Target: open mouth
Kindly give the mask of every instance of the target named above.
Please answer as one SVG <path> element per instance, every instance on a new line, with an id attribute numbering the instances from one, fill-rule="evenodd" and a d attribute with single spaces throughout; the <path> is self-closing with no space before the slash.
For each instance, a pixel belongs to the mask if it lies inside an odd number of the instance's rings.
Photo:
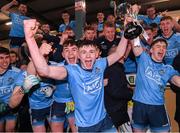
<path id="1" fill-rule="evenodd" d="M 159 52 L 157 53 L 158 57 L 162 58 L 163 57 L 163 53 L 161 52 Z"/>
<path id="2" fill-rule="evenodd" d="M 75 58 L 68 58 L 69 63 L 71 64 L 75 64 L 76 62 Z"/>
<path id="3" fill-rule="evenodd" d="M 86 60 L 85 62 L 85 66 L 87 69 L 91 69 L 92 67 L 92 60 Z"/>

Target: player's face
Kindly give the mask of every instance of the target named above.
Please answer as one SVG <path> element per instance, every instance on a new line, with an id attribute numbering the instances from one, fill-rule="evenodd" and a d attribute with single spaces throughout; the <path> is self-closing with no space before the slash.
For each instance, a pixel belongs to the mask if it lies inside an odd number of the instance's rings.
<path id="1" fill-rule="evenodd" d="M 102 22 L 104 19 L 104 14 L 99 12 L 97 15 L 97 18 L 99 22 Z"/>
<path id="2" fill-rule="evenodd" d="M 154 44 L 150 50 L 152 59 L 157 62 L 162 62 L 164 57 L 166 53 L 166 44 L 163 42 L 159 42 L 155 44 Z"/>
<path id="3" fill-rule="evenodd" d="M 148 8 L 146 11 L 146 12 L 149 17 L 153 17 L 156 12 L 154 7 L 150 7 L 152 8 Z"/>
<path id="4" fill-rule="evenodd" d="M 65 33 L 68 34 L 69 37 L 74 37 L 75 35 L 73 30 L 65 30 Z"/>
<path id="5" fill-rule="evenodd" d="M 147 41 L 149 43 L 147 44 L 151 44 L 153 41 L 153 39 L 154 35 L 152 30 L 146 30 L 146 32 L 148 36 L 149 37 Z"/>
<path id="6" fill-rule="evenodd" d="M 63 48 L 63 50 L 62 54 L 65 59 L 66 60 L 68 64 L 76 64 L 77 62 L 78 54 L 78 50 L 77 46 L 73 45 L 74 46 L 68 46 Z"/>
<path id="7" fill-rule="evenodd" d="M 11 63 L 15 63 L 17 61 L 17 57 L 16 54 L 12 53 L 10 53 L 10 61 Z"/>
<path id="8" fill-rule="evenodd" d="M 95 36 L 95 31 L 93 30 L 89 30 L 85 31 L 85 39 L 88 40 L 94 40 Z"/>
<path id="9" fill-rule="evenodd" d="M 115 28 L 113 27 L 106 27 L 105 25 L 104 30 L 104 35 L 107 40 L 112 41 L 114 40 L 115 36 Z"/>
<path id="10" fill-rule="evenodd" d="M 92 69 L 96 59 L 98 55 L 97 56 L 97 51 L 96 47 L 89 45 L 88 46 L 84 46 L 79 48 L 79 58 L 81 62 L 81 64 L 83 68 L 88 70 Z"/>
<path id="11" fill-rule="evenodd" d="M 10 55 L 4 54 L 0 54 L 0 72 L 4 72 L 8 67 L 10 63 Z"/>
<path id="12" fill-rule="evenodd" d="M 160 22 L 160 27 L 164 36 L 170 36 L 172 32 L 173 26 L 173 24 L 171 20 L 169 19 L 165 20 L 164 20 Z"/>
<path id="13" fill-rule="evenodd" d="M 69 21 L 70 15 L 67 13 L 63 13 L 62 15 L 62 19 L 65 21 Z"/>
<path id="14" fill-rule="evenodd" d="M 18 9 L 22 15 L 26 15 L 27 11 L 27 6 L 23 4 L 20 4 L 19 8 Z"/>
<path id="15" fill-rule="evenodd" d="M 107 21 L 113 23 L 115 23 L 115 17 L 113 15 L 109 15 L 107 18 Z"/>
<path id="16" fill-rule="evenodd" d="M 49 33 L 50 31 L 50 26 L 48 24 L 44 24 L 44 26 L 43 24 L 41 28 L 44 32 L 45 33 Z"/>

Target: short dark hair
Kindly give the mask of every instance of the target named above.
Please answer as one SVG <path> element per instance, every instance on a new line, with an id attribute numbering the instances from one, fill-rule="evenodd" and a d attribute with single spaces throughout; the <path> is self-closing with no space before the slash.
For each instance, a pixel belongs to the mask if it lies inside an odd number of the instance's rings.
<path id="1" fill-rule="evenodd" d="M 104 27 L 108 27 L 115 28 L 115 24 L 114 24 L 110 22 L 105 22 L 104 25 Z"/>
<path id="2" fill-rule="evenodd" d="M 154 8 L 156 10 L 155 6 L 154 5 L 151 5 L 147 6 L 146 10 L 150 8 Z"/>
<path id="3" fill-rule="evenodd" d="M 153 31 L 153 28 L 150 26 L 144 26 L 144 30 L 147 31 L 145 30 L 149 30 Z"/>
<path id="4" fill-rule="evenodd" d="M 18 56 L 18 55 L 15 51 L 11 50 L 10 53 L 11 54 L 15 54 L 17 58 Z"/>
<path id="5" fill-rule="evenodd" d="M 61 15 L 64 14 L 69 14 L 70 15 L 68 11 L 66 10 L 64 10 L 61 14 Z"/>
<path id="6" fill-rule="evenodd" d="M 87 40 L 79 40 L 77 44 L 79 45 L 77 45 L 79 49 L 80 48 L 84 46 L 93 46 L 97 48 L 98 48 L 97 43 L 96 45 L 95 41 Z"/>
<path id="7" fill-rule="evenodd" d="M 153 28 L 158 28 L 158 24 L 156 23 L 152 23 L 148 26 L 151 26 Z"/>
<path id="8" fill-rule="evenodd" d="M 87 25 L 86 27 L 85 25 L 84 31 L 91 30 L 95 31 L 94 30 L 94 29 L 91 25 Z"/>
<path id="9" fill-rule="evenodd" d="M 164 21 L 165 20 L 171 20 L 172 22 L 173 18 L 170 16 L 165 16 L 161 18 L 160 22 Z"/>
<path id="10" fill-rule="evenodd" d="M 0 54 L 2 54 L 9 55 L 10 53 L 9 49 L 8 49 L 4 47 L 0 47 Z"/>
<path id="11" fill-rule="evenodd" d="M 168 44 L 166 40 L 162 38 L 158 38 L 154 40 L 151 44 L 151 48 L 156 44 L 159 42 L 164 42 L 166 45 L 167 48 Z"/>
<path id="12" fill-rule="evenodd" d="M 76 41 L 73 39 L 67 39 L 63 44 L 63 48 L 66 47 L 71 46 L 75 46 L 73 45 L 77 46 L 77 41 Z"/>

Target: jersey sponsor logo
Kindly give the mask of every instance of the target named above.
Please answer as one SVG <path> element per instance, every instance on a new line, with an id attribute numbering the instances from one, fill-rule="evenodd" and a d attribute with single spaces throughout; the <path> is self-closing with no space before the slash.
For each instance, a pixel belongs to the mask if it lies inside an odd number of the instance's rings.
<path id="1" fill-rule="evenodd" d="M 7 87 L 0 88 L 0 95 L 3 95 L 8 94 L 12 92 L 12 89 L 9 89 L 8 85 Z"/>
<path id="2" fill-rule="evenodd" d="M 177 48 L 175 49 L 167 50 L 166 53 L 165 57 L 168 58 L 174 58 L 178 53 L 178 49 Z"/>
<path id="3" fill-rule="evenodd" d="M 93 93 L 101 89 L 102 88 L 102 84 L 101 77 L 98 77 L 96 78 L 91 81 L 83 83 L 84 89 L 84 93 L 87 94 Z"/>
<path id="4" fill-rule="evenodd" d="M 145 71 L 145 76 L 150 79 L 154 81 L 158 84 L 161 85 L 161 76 L 150 67 L 148 66 Z"/>

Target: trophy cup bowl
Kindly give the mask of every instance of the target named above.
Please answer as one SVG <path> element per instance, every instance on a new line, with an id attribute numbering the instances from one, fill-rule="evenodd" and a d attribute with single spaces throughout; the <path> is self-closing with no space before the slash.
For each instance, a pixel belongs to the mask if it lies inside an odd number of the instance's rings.
<path id="1" fill-rule="evenodd" d="M 124 37 L 127 39 L 130 39 L 131 40 L 136 38 L 141 34 L 143 30 L 141 26 L 140 26 L 138 22 L 137 24 L 137 14 L 132 11 L 131 6 L 129 3 L 125 2 L 126 3 L 121 3 L 121 4 L 117 6 L 117 13 L 119 17 L 124 19 L 125 15 L 130 16 L 133 18 L 133 22 L 128 23 L 125 27 L 124 33 Z"/>
<path id="2" fill-rule="evenodd" d="M 124 36 L 127 40 L 128 39 L 132 40 L 136 38 L 142 33 L 142 29 L 141 26 L 140 26 L 135 22 L 131 22 L 127 24 L 124 32 Z"/>

